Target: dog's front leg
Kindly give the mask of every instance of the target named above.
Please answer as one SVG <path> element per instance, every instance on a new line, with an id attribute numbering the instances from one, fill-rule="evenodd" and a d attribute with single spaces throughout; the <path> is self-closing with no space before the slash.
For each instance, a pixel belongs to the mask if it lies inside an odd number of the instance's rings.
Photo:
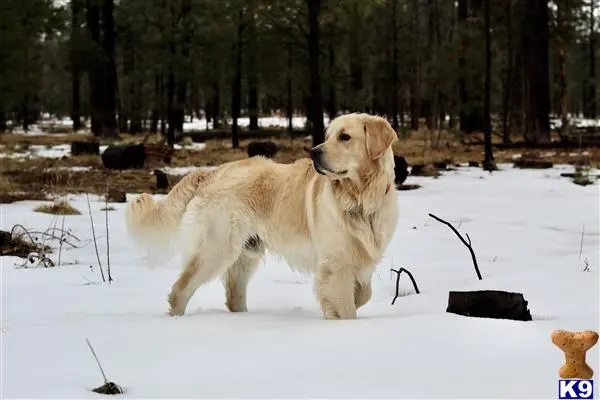
<path id="1" fill-rule="evenodd" d="M 354 299 L 355 305 L 357 309 L 368 303 L 371 297 L 372 293 L 371 277 L 374 269 L 370 268 L 359 271 L 356 277 L 354 291 Z"/>
<path id="2" fill-rule="evenodd" d="M 329 263 L 326 263 L 319 266 L 315 279 L 315 289 L 316 295 L 326 319 L 356 319 L 356 308 L 354 300 L 354 284 L 355 280 L 353 272 L 347 268 Z"/>

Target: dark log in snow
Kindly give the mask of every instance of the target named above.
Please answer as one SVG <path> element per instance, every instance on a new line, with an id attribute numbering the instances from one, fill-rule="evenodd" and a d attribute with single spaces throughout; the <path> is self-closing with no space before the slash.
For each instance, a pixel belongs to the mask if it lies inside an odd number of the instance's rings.
<path id="1" fill-rule="evenodd" d="M 169 185 L 169 181 L 167 175 L 162 171 L 158 169 L 153 170 L 153 172 L 156 178 L 156 189 L 163 190 L 168 189 Z"/>
<path id="2" fill-rule="evenodd" d="M 395 165 L 394 169 L 395 175 L 395 185 L 399 185 L 403 184 L 406 179 L 408 175 L 408 164 L 405 158 L 401 156 L 394 155 L 394 159 Z"/>
<path id="3" fill-rule="evenodd" d="M 278 146 L 275 143 L 267 141 L 253 141 L 248 144 L 247 152 L 249 157 L 260 155 L 264 156 L 268 158 L 272 158 L 276 155 L 279 150 Z"/>
<path id="4" fill-rule="evenodd" d="M 514 161 L 514 167 L 524 169 L 546 169 L 553 168 L 553 163 L 550 161 L 543 160 L 535 158 L 532 159 L 522 158 Z"/>
<path id="5" fill-rule="evenodd" d="M 77 141 L 71 141 L 71 156 L 76 156 L 84 154 L 99 155 L 99 142 Z"/>
<path id="6" fill-rule="evenodd" d="M 124 191 L 114 188 L 110 188 L 107 193 L 106 195 L 106 199 L 108 202 L 117 203 L 125 203 L 126 201 L 126 194 Z"/>
<path id="7" fill-rule="evenodd" d="M 448 304 L 446 312 L 472 317 L 503 319 L 507 319 L 521 321 L 531 321 L 532 317 L 528 308 L 527 309 L 528 302 L 524 299 L 523 294 L 502 291 L 486 290 L 480 291 L 466 291 L 462 292 L 454 291 L 449 292 Z"/>
<path id="8" fill-rule="evenodd" d="M 121 145 L 109 146 L 103 153 L 101 157 L 105 168 L 122 170 L 126 169 L 141 168 L 143 167 L 146 156 L 145 148 L 143 144 L 137 144 L 135 145 Z"/>

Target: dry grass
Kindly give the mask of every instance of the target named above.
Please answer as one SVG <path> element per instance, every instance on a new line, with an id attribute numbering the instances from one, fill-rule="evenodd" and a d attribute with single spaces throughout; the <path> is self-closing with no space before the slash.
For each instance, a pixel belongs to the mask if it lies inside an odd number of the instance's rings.
<path id="1" fill-rule="evenodd" d="M 81 212 L 73 207 L 68 202 L 64 201 L 60 201 L 52 204 L 42 205 L 35 208 L 34 211 L 37 212 L 56 215 L 81 215 Z"/>

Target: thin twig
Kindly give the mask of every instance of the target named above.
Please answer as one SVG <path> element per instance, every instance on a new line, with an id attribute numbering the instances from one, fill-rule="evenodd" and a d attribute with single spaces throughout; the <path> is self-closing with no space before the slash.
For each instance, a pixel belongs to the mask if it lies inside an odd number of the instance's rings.
<path id="1" fill-rule="evenodd" d="M 479 280 L 483 280 L 477 263 L 476 257 L 471 245 L 471 240 L 467 233 L 468 243 L 461 235 L 452 224 L 430 213 L 428 215 L 438 221 L 448 226 L 458 237 L 461 241 L 468 249 L 471 255 L 474 267 L 477 274 Z"/>
<path id="2" fill-rule="evenodd" d="M 61 236 L 60 241 L 59 247 L 58 264 L 56 265 L 60 266 L 61 264 L 61 257 L 63 242 L 63 236 Z M 66 216 L 63 215 L 61 226 L 61 229 L 64 233 L 64 224 Z"/>
<path id="3" fill-rule="evenodd" d="M 106 229 L 107 261 L 107 268 L 108 280 L 110 284 L 113 280 L 111 275 L 110 262 L 110 255 L 109 234 L 108 213 L 108 198 L 109 184 L 107 181 L 107 193 L 105 197 L 105 221 Z"/>
<path id="4" fill-rule="evenodd" d="M 90 202 L 89 199 L 89 194 L 86 194 L 87 202 L 90 218 L 94 244 L 100 271 L 103 282 L 106 282 L 101 263 L 98 250 L 95 232 L 92 215 Z"/>
<path id="5" fill-rule="evenodd" d="M 75 235 L 69 230 L 65 231 L 67 232 L 63 231 L 65 233 L 77 241 L 81 241 L 82 240 Z M 58 230 L 57 228 L 55 229 L 50 229 L 43 232 L 43 234 L 50 235 L 48 232 L 51 231 Z"/>
<path id="6" fill-rule="evenodd" d="M 420 292 L 413 276 L 409 271 L 402 267 L 398 270 L 391 269 L 391 271 L 397 273 L 396 281 L 396 285 L 395 296 L 393 299 L 391 304 L 393 305 L 398 297 L 399 297 L 399 285 L 401 273 L 404 272 L 408 275 L 411 280 L 416 293 L 419 294 Z"/>
<path id="7" fill-rule="evenodd" d="M 103 376 L 105 383 L 109 383 L 108 382 L 107 378 L 104 372 L 100 362 L 97 356 L 95 351 L 92 346 L 88 338 L 86 338 L 86 341 L 96 361 Z"/>

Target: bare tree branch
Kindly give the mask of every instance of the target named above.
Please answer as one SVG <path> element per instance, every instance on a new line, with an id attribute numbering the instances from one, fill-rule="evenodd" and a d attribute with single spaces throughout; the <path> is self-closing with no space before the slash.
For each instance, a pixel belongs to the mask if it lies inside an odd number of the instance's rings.
<path id="1" fill-rule="evenodd" d="M 474 267 L 479 280 L 483 280 L 477 263 L 476 257 L 471 245 L 471 240 L 467 233 L 466 235 L 469 242 L 467 242 L 452 224 L 430 213 L 428 215 L 438 221 L 448 226 L 458 237 L 461 241 L 468 249 L 471 255 Z"/>

